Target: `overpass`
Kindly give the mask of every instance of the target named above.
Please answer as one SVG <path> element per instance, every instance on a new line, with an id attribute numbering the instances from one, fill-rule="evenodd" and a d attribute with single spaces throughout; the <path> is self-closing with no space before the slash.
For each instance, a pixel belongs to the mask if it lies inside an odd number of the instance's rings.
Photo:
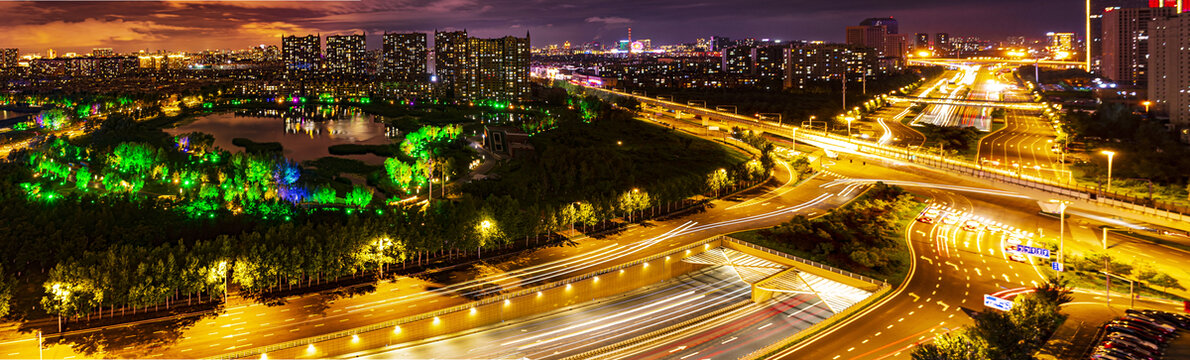
<path id="1" fill-rule="evenodd" d="M 795 136 L 797 141 L 838 152 L 879 157 L 895 161 L 903 161 L 938 170 L 1023 187 L 1035 191 L 1093 201 L 1103 205 L 1124 209 L 1184 225 L 1170 227 L 1190 229 L 1183 224 L 1190 219 L 1190 213 L 1178 206 L 1155 206 L 1140 199 L 1107 192 L 1094 188 L 1063 181 L 1049 179 L 1025 174 L 1018 169 L 985 168 L 983 164 L 944 156 L 919 149 L 913 149 L 883 145 L 873 142 L 795 126 L 761 120 L 754 117 L 720 111 L 601 88 L 586 87 L 585 89 L 638 99 L 641 103 L 702 116 L 707 121 L 732 122 L 743 127 L 791 137 Z"/>
<path id="2" fill-rule="evenodd" d="M 1082 62 L 1051 60 L 1021 59 L 970 58 L 968 59 L 946 58 L 911 58 L 907 60 L 907 64 L 912 65 L 951 65 L 949 66 L 968 64 L 968 65 L 977 64 L 1004 64 L 1027 65 L 1038 65 L 1044 67 L 1063 69 L 1082 68 L 1086 65 Z"/>
<path id="3" fill-rule="evenodd" d="M 1042 110 L 1045 108 L 1043 104 L 1031 102 L 999 101 L 985 100 L 958 99 L 938 98 L 926 97 L 922 98 L 916 97 L 912 97 L 892 96 L 887 99 L 893 102 L 898 102 L 907 101 L 915 103 L 936 104 L 989 107 L 1014 109 L 1019 110 Z"/>

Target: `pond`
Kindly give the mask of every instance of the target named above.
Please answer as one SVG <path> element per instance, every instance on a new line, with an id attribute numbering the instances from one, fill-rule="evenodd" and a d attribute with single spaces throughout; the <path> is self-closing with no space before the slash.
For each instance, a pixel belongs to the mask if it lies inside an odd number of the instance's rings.
<path id="1" fill-rule="evenodd" d="M 284 156 L 297 161 L 313 160 L 331 155 L 328 150 L 329 146 L 341 144 L 353 144 L 370 145 L 391 143 L 385 123 L 376 122 L 374 116 L 357 112 L 348 112 L 330 116 L 304 116 L 287 111 L 283 112 L 265 110 L 256 112 L 221 113 L 202 116 L 165 131 L 172 135 L 193 132 L 201 132 L 213 135 L 217 146 L 230 151 L 243 151 L 243 147 L 232 145 L 233 138 L 246 138 L 256 142 L 277 142 L 282 144 Z M 356 155 L 335 155 L 340 157 L 356 159 L 372 165 L 382 165 L 385 158 L 369 154 Z"/>

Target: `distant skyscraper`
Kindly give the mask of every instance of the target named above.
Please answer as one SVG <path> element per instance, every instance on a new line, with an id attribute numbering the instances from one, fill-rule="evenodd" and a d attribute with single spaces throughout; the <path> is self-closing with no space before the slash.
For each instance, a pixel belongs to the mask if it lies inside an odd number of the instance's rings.
<path id="1" fill-rule="evenodd" d="M 288 71 L 295 74 L 312 74 L 317 72 L 321 56 L 321 40 L 319 35 L 309 35 L 305 36 L 282 36 L 282 58 Z"/>
<path id="2" fill-rule="evenodd" d="M 0 50 L 0 68 L 15 68 L 18 66 L 19 56 L 19 50 L 16 48 L 4 48 Z"/>
<path id="3" fill-rule="evenodd" d="M 1139 8 L 1150 7 L 1150 0 L 1086 0 L 1086 5 L 1088 9 L 1086 28 L 1088 41 L 1087 42 L 1090 46 L 1090 50 L 1087 54 L 1090 60 L 1092 71 L 1098 71 L 1100 67 L 1101 58 L 1103 50 L 1102 37 L 1103 33 L 1102 22 L 1103 15 L 1108 9 Z"/>
<path id="4" fill-rule="evenodd" d="M 366 42 L 364 34 L 355 34 L 351 35 L 345 35 L 327 36 L 326 41 L 326 50 L 325 73 L 337 77 L 357 77 L 365 75 L 367 71 L 366 54 Z"/>
<path id="5" fill-rule="evenodd" d="M 899 34 L 899 26 L 897 20 L 891 17 L 885 18 L 869 18 L 864 20 L 859 24 L 862 26 L 885 26 L 888 34 Z"/>
<path id="6" fill-rule="evenodd" d="M 111 57 L 115 55 L 115 54 L 112 48 L 93 48 L 92 51 L 92 57 Z"/>
<path id="7" fill-rule="evenodd" d="M 380 72 L 387 77 L 401 79 L 425 81 L 427 73 L 427 35 L 423 33 L 401 33 L 399 34 L 384 34 L 382 38 L 382 51 L 383 65 Z"/>
<path id="8" fill-rule="evenodd" d="M 1186 132 L 1190 127 L 1190 71 L 1185 70 L 1190 68 L 1190 30 L 1190 13 L 1183 13 L 1178 15 L 1160 18 L 1149 23 L 1149 66 L 1147 92 L 1158 111 L 1169 113 L 1171 123 L 1182 130 L 1184 141 L 1190 134 Z"/>
<path id="9" fill-rule="evenodd" d="M 897 34 L 885 25 L 861 25 L 859 26 L 850 26 L 846 28 L 846 43 L 848 44 L 868 47 L 876 50 L 879 56 L 894 58 L 904 58 L 908 52 L 908 40 L 905 35 Z M 890 18 L 886 19 L 869 19 L 862 22 L 876 24 L 891 21 L 894 27 L 897 23 Z"/>
<path id="10" fill-rule="evenodd" d="M 1174 14 L 1173 8 L 1134 8 L 1130 9 L 1117 9 L 1105 12 L 1102 20 L 1104 33 L 1102 39 L 1103 49 L 1101 66 L 1102 74 L 1120 84 L 1144 88 L 1147 83 L 1147 68 L 1149 52 L 1149 45 L 1148 24 L 1158 18 L 1163 18 Z"/>
<path id="11" fill-rule="evenodd" d="M 752 73 L 752 51 L 750 47 L 744 46 L 737 46 L 728 48 L 722 50 L 722 68 L 724 72 L 728 74 L 743 75 Z"/>
<path id="12" fill-rule="evenodd" d="M 935 33 L 935 39 L 934 48 L 935 56 L 942 57 L 946 56 L 950 56 L 953 50 L 949 34 L 947 33 Z"/>
<path id="13" fill-rule="evenodd" d="M 915 33 L 915 41 L 914 45 L 916 50 L 927 50 L 930 48 L 929 43 L 929 33 Z"/>
<path id="14" fill-rule="evenodd" d="M 458 77 L 467 53 L 468 37 L 467 32 L 465 30 L 450 32 L 435 32 L 434 50 L 435 62 L 435 71 L 437 79 L 436 89 L 441 97 L 453 98 L 460 94 Z"/>

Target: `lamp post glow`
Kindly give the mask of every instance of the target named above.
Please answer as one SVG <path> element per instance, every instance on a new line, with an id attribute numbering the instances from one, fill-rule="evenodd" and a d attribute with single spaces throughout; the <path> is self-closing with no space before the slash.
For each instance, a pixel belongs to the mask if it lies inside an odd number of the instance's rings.
<path id="1" fill-rule="evenodd" d="M 1147 100 L 1141 103 L 1145 108 L 1145 112 L 1148 113 L 1152 104 L 1152 102 Z"/>
<path id="2" fill-rule="evenodd" d="M 1064 235 L 1065 225 L 1064 227 L 1065 212 L 1068 202 L 1063 200 L 1050 200 L 1051 203 L 1055 203 L 1059 204 L 1060 214 L 1060 242 L 1058 254 L 1058 263 L 1065 265 L 1064 260 Z"/>
<path id="3" fill-rule="evenodd" d="M 848 126 L 848 130 L 847 135 L 848 135 L 849 143 L 851 140 L 851 123 L 856 119 L 853 117 L 847 116 L 849 117 L 845 117 Z"/>
<path id="4" fill-rule="evenodd" d="M 796 135 L 798 128 L 799 127 L 792 127 L 792 133 L 791 137 L 792 141 L 791 146 L 791 152 L 795 154 L 796 154 Z"/>
<path id="5" fill-rule="evenodd" d="M 1115 153 L 1114 151 L 1105 150 L 1100 152 L 1105 155 L 1107 155 L 1109 160 L 1108 164 L 1107 181 L 1107 192 L 1111 192 L 1111 181 L 1112 169 L 1113 161 Z"/>

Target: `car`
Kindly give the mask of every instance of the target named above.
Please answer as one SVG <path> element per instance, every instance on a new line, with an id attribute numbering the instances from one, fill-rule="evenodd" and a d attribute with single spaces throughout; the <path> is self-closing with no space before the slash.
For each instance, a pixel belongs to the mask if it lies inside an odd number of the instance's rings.
<path id="1" fill-rule="evenodd" d="M 1101 353 L 1110 354 L 1114 356 L 1121 357 L 1126 359 L 1145 360 L 1153 360 L 1153 356 L 1142 353 L 1129 351 L 1127 349 L 1117 348 L 1112 348 L 1101 346 L 1095 349 L 1095 353 Z"/>
<path id="2" fill-rule="evenodd" d="M 1156 320 L 1160 320 L 1166 323 L 1185 330 L 1190 330 L 1190 319 L 1178 314 L 1155 310 L 1141 310 L 1127 309 L 1126 314 L 1140 314 Z"/>
<path id="3" fill-rule="evenodd" d="M 981 224 L 977 221 L 972 219 L 973 220 L 968 220 L 963 223 L 963 228 L 964 230 L 973 231 L 981 231 L 983 225 Z"/>
<path id="4" fill-rule="evenodd" d="M 1141 320 L 1133 318 L 1122 318 L 1112 321 L 1115 323 L 1125 324 L 1138 327 L 1162 335 L 1166 335 L 1170 334 L 1175 330 L 1171 327 L 1168 328 Z"/>
<path id="5" fill-rule="evenodd" d="M 1139 327 L 1124 323 L 1120 323 L 1113 321 L 1107 325 L 1112 327 L 1110 330 L 1128 333 L 1143 339 L 1151 339 L 1151 341 L 1158 342 L 1164 344 L 1167 340 L 1167 338 L 1161 334 Z"/>
<path id="6" fill-rule="evenodd" d="M 1152 350 L 1152 352 L 1162 349 L 1154 343 L 1142 340 L 1136 339 L 1136 337 L 1128 336 L 1117 333 L 1113 333 L 1117 336 L 1103 336 L 1103 341 L 1121 341 L 1127 343 L 1132 346 L 1144 349 Z M 1112 333 L 1107 335 L 1113 335 Z"/>
<path id="7" fill-rule="evenodd" d="M 1123 358 L 1119 357 L 1109 354 L 1095 352 L 1091 354 L 1090 358 L 1100 360 L 1128 360 L 1128 358 Z"/>
<path id="8" fill-rule="evenodd" d="M 1025 263 L 1029 262 L 1028 261 L 1027 257 L 1023 254 L 1019 252 L 1009 252 L 1008 257 L 1010 260 Z"/>
<path id="9" fill-rule="evenodd" d="M 1013 236 L 1008 238 L 1007 243 L 1015 245 L 1019 245 L 1023 243 L 1022 239 L 1018 237 Z"/>
<path id="10" fill-rule="evenodd" d="M 934 223 L 936 219 L 940 216 L 940 210 L 932 208 L 927 210 L 920 216 L 916 219 L 924 223 L 930 224 Z"/>
<path id="11" fill-rule="evenodd" d="M 951 214 L 941 219 L 944 224 L 951 225 L 957 224 L 960 220 L 960 215 L 956 214 Z"/>
<path id="12" fill-rule="evenodd" d="M 1151 343 L 1158 344 L 1163 344 L 1166 342 L 1163 337 L 1154 335 L 1137 329 L 1121 325 L 1109 324 L 1104 329 L 1109 332 L 1126 334 Z"/>
<path id="13" fill-rule="evenodd" d="M 1137 315 L 1129 314 L 1124 318 L 1137 320 L 1146 323 L 1165 329 L 1167 333 L 1171 333 L 1177 330 L 1177 327 L 1171 324 L 1142 315 Z"/>
<path id="14" fill-rule="evenodd" d="M 1103 342 L 1100 346 L 1107 349 L 1118 349 L 1127 353 L 1148 357 L 1153 357 L 1159 355 L 1156 351 L 1140 347 L 1121 340 L 1111 340 Z"/>
<path id="15" fill-rule="evenodd" d="M 994 233 L 1002 231 L 1004 229 L 999 225 L 994 223 L 990 223 L 985 226 L 985 227 L 988 231 Z"/>

